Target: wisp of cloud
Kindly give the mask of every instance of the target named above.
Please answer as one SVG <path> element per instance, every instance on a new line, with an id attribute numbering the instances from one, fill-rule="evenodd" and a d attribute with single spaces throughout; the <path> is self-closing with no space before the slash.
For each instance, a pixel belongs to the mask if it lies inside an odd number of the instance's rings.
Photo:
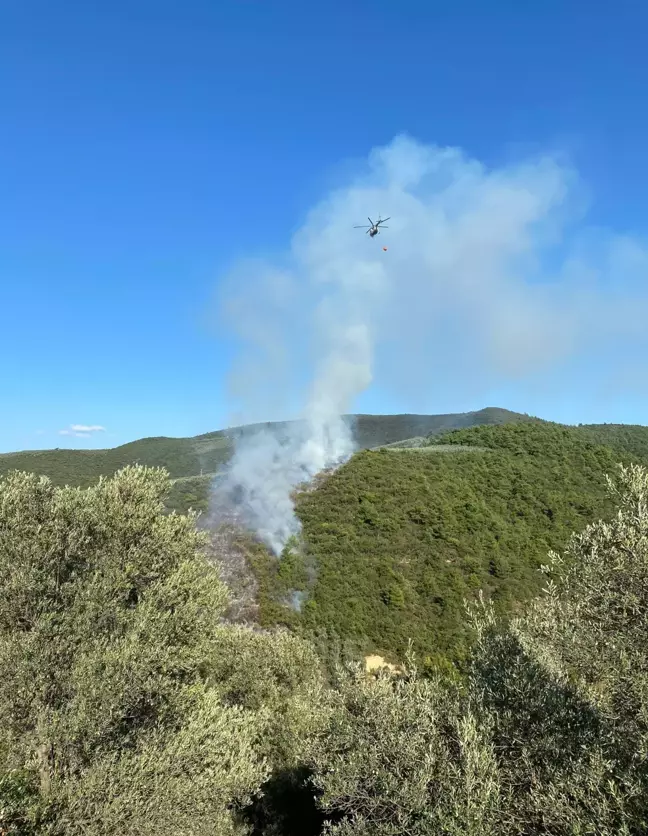
<path id="1" fill-rule="evenodd" d="M 298 415 L 300 419 L 274 432 L 265 427 L 236 436 L 234 456 L 214 489 L 214 510 L 218 516 L 236 505 L 238 517 L 277 554 L 299 529 L 291 496 L 297 485 L 349 458 L 354 448 L 352 428 L 343 416 L 351 410 L 357 397 L 374 381 L 406 391 L 438 389 L 460 379 L 462 389 L 481 393 L 503 381 L 541 375 L 586 351 L 600 351 L 619 336 L 644 344 L 646 295 L 635 291 L 627 273 L 644 282 L 648 277 L 646 249 L 640 242 L 600 230 L 589 235 L 582 222 L 583 205 L 575 171 L 549 155 L 490 170 L 458 149 L 427 146 L 402 135 L 386 146 L 372 150 L 365 169 L 349 184 L 332 192 L 311 211 L 284 258 L 274 263 L 250 261 L 236 265 L 221 284 L 224 321 L 239 340 L 240 353 L 231 377 L 231 392 L 237 403 L 235 424 Z M 388 230 L 374 240 L 352 226 L 380 213 L 391 216 Z"/>

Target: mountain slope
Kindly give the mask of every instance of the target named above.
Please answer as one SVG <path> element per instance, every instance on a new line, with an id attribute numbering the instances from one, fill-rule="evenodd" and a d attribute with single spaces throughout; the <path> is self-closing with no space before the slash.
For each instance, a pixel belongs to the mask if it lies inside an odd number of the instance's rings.
<path id="1" fill-rule="evenodd" d="M 609 512 L 603 479 L 620 460 L 648 462 L 648 427 L 613 425 L 564 426 L 494 408 L 476 412 L 444 415 L 350 415 L 361 451 L 315 490 L 299 495 L 296 508 L 302 520 L 306 558 L 291 553 L 278 562 L 258 546 L 247 544 L 259 591 L 259 616 L 262 624 L 285 623 L 316 636 L 326 645 L 337 639 L 358 650 L 400 658 L 410 637 L 420 654 L 437 660 L 462 658 L 467 639 L 462 601 L 482 587 L 502 613 L 510 613 L 540 588 L 539 568 L 549 548 L 562 549 L 571 531 Z M 253 432 L 257 424 L 185 439 L 147 438 L 109 450 L 24 452 L 0 456 L 0 474 L 16 468 L 48 474 L 55 482 L 85 486 L 131 462 L 166 467 L 174 479 L 169 508 L 206 510 L 212 475 L 231 455 L 231 435 Z M 392 445 L 414 439 L 415 449 Z M 284 423 L 263 425 L 277 431 L 288 428 Z"/>
<path id="2" fill-rule="evenodd" d="M 501 613 L 510 614 L 541 588 L 540 569 L 549 549 L 563 549 L 571 532 L 610 512 L 604 479 L 626 455 L 594 443 L 580 429 L 533 421 L 458 430 L 443 435 L 437 452 L 432 445 L 427 456 L 414 451 L 389 449 L 361 452 L 314 491 L 302 494 L 297 500 L 308 558 L 318 572 L 300 614 L 276 605 L 300 573 L 263 563 L 262 618 L 284 621 L 330 641 L 332 636 L 360 652 L 375 652 L 401 659 L 410 637 L 421 657 L 460 659 L 468 645 L 463 602 L 483 589 Z M 457 455 L 442 455 L 451 446 L 457 446 Z"/>
<path id="3" fill-rule="evenodd" d="M 202 472 L 214 472 L 230 455 L 230 442 L 225 436 L 217 436 L 205 443 L 194 439 L 146 438 L 111 449 L 91 450 L 63 450 L 27 451 L 0 455 L 0 476 L 12 470 L 25 470 L 45 475 L 60 485 L 87 486 L 96 482 L 100 476 L 109 476 L 126 465 L 136 463 L 144 465 L 166 467 L 173 478 L 198 475 Z"/>
<path id="4" fill-rule="evenodd" d="M 292 422 L 270 422 L 231 428 L 188 438 L 153 437 L 141 439 L 115 448 L 96 450 L 65 450 L 61 449 L 0 454 L 0 477 L 12 470 L 25 470 L 49 476 L 56 484 L 87 486 L 127 465 L 138 462 L 144 465 L 165 467 L 173 478 L 193 477 L 214 472 L 230 458 L 232 447 L 232 437 L 243 436 L 262 427 L 278 432 L 285 431 Z M 527 420 L 526 416 L 496 408 L 489 408 L 478 412 L 444 415 L 359 415 L 347 416 L 353 425 L 359 449 L 363 449 L 394 441 L 399 441 L 418 435 L 424 436 L 450 429 L 482 423 Z"/>
<path id="5" fill-rule="evenodd" d="M 451 430 L 484 424 L 499 424 L 511 422 L 524 422 L 532 419 L 528 416 L 499 408 L 490 407 L 474 412 L 432 415 L 415 415 L 411 414 L 395 415 L 368 415 L 362 414 L 355 416 L 355 435 L 360 449 L 364 449 L 392 443 L 415 437 L 437 435 Z"/>

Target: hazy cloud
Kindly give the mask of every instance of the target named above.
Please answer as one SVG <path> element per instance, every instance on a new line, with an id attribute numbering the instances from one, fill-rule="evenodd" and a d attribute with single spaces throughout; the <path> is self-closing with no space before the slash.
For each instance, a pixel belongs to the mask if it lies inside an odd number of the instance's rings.
<path id="1" fill-rule="evenodd" d="M 71 425 L 71 430 L 78 432 L 84 432 L 88 433 L 101 432 L 105 431 L 105 427 L 98 425 L 90 425 L 75 424 Z"/>
<path id="2" fill-rule="evenodd" d="M 98 432 L 105 432 L 105 427 L 98 425 L 94 425 L 72 424 L 67 428 L 59 430 L 59 435 L 66 436 L 71 436 L 81 438 L 89 438 L 94 434 Z"/>

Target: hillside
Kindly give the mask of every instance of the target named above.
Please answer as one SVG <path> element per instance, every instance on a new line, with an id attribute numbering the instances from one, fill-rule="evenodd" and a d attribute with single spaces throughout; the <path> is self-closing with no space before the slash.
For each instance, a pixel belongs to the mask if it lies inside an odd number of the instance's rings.
<path id="1" fill-rule="evenodd" d="M 110 449 L 90 450 L 67 450 L 61 449 L 0 454 L 0 477 L 13 470 L 24 470 L 49 476 L 56 485 L 87 486 L 97 481 L 100 476 L 109 476 L 128 464 L 139 463 L 143 465 L 165 467 L 174 479 L 192 477 L 213 473 L 230 457 L 232 448 L 231 437 L 241 436 L 263 427 L 280 432 L 286 430 L 290 422 L 269 422 L 231 428 L 188 438 L 155 437 L 142 439 Z M 466 426 L 528 420 L 526 416 L 496 408 L 488 408 L 477 412 L 442 415 L 359 415 L 347 416 L 353 425 L 359 449 L 364 449 L 417 436 L 424 436 Z"/>
<path id="2" fill-rule="evenodd" d="M 317 489 L 299 496 L 297 507 L 303 526 L 306 556 L 289 555 L 279 564 L 259 547 L 246 544 L 259 595 L 259 618 L 263 624 L 283 623 L 317 637 L 326 650 L 338 640 L 357 652 L 376 652 L 400 658 L 410 637 L 419 652 L 434 659 L 461 658 L 466 646 L 462 600 L 483 587 L 501 613 L 511 613 L 539 589 L 538 569 L 550 548 L 563 548 L 571 531 L 608 512 L 603 478 L 619 460 L 648 462 L 648 427 L 613 425 L 562 426 L 492 407 L 478 412 L 443 415 L 352 415 L 361 452 Z M 87 485 L 131 462 L 166 466 L 174 480 L 167 505 L 179 511 L 206 510 L 213 473 L 230 456 L 231 435 L 250 432 L 256 425 L 184 439 L 148 438 L 110 450 L 30 452 L 0 456 L 0 473 L 23 468 L 50 475 L 56 483 Z M 264 425 L 277 430 L 286 429 L 285 423 Z"/>
<path id="3" fill-rule="evenodd" d="M 581 434 L 595 443 L 603 444 L 613 449 L 641 460 L 648 459 L 648 427 L 639 425 L 600 424 L 585 424 L 578 427 Z"/>
<path id="4" fill-rule="evenodd" d="M 362 414 L 355 416 L 355 435 L 360 449 L 366 449 L 418 437 L 433 436 L 456 429 L 480 425 L 502 424 L 512 422 L 522 422 L 530 420 L 529 416 L 494 407 L 490 407 L 474 412 L 432 415 L 368 415 Z"/>
<path id="5" fill-rule="evenodd" d="M 482 588 L 501 614 L 510 614 L 541 588 L 539 568 L 546 560 L 548 549 L 563 549 L 572 530 L 581 530 L 589 522 L 611 512 L 603 477 L 615 470 L 616 461 L 642 458 L 592 442 L 582 429 L 535 421 L 457 430 L 444 434 L 437 445 L 433 439 L 426 451 L 395 448 L 361 452 L 314 491 L 300 495 L 298 505 L 309 563 L 316 567 L 316 580 L 310 586 L 302 560 L 295 556 L 281 566 L 265 561 L 255 552 L 254 565 L 262 580 L 261 618 L 267 623 L 282 621 L 318 637 L 326 643 L 335 638 L 356 652 L 374 652 L 400 659 L 411 637 L 418 652 L 437 661 L 462 658 L 467 646 L 463 601 Z M 309 591 L 300 615 L 290 608 L 276 605 L 290 594 L 290 587 Z M 456 455 L 445 454 L 456 446 Z"/>
<path id="6" fill-rule="evenodd" d="M 96 482 L 100 476 L 110 476 L 126 465 L 138 463 L 143 465 L 165 467 L 173 478 L 198 475 L 202 472 L 214 472 L 230 455 L 230 442 L 224 435 L 215 434 L 209 438 L 200 437 L 183 439 L 161 437 L 141 439 L 115 448 L 96 450 L 65 450 L 61 449 L 0 454 L 0 477 L 13 470 L 24 470 L 49 476 L 56 485 L 87 486 Z"/>

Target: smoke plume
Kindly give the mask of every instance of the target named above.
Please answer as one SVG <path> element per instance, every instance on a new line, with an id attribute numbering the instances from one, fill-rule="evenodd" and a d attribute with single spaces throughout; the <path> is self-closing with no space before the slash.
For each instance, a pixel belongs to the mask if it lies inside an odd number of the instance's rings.
<path id="1" fill-rule="evenodd" d="M 248 261 L 235 266 L 221 284 L 223 319 L 238 341 L 239 355 L 231 376 L 232 424 L 300 416 L 277 432 L 263 428 L 237 436 L 234 457 L 213 495 L 216 512 L 236 506 L 241 517 L 277 555 L 298 527 L 291 496 L 296 485 L 345 460 L 353 451 L 353 430 L 342 417 L 371 384 L 406 395 L 412 405 L 434 406 L 432 398 L 470 391 L 476 399 L 506 381 L 531 381 L 545 387 L 586 355 L 594 360 L 621 344 L 636 359 L 646 347 L 648 257 L 643 243 L 626 235 L 584 228 L 584 199 L 574 170 L 551 155 L 490 169 L 457 149 L 429 146 L 398 136 L 391 144 L 374 150 L 354 181 L 333 191 L 310 212 L 286 254 L 274 263 Z M 352 227 L 381 212 L 392 217 L 385 232 L 373 239 Z"/>

